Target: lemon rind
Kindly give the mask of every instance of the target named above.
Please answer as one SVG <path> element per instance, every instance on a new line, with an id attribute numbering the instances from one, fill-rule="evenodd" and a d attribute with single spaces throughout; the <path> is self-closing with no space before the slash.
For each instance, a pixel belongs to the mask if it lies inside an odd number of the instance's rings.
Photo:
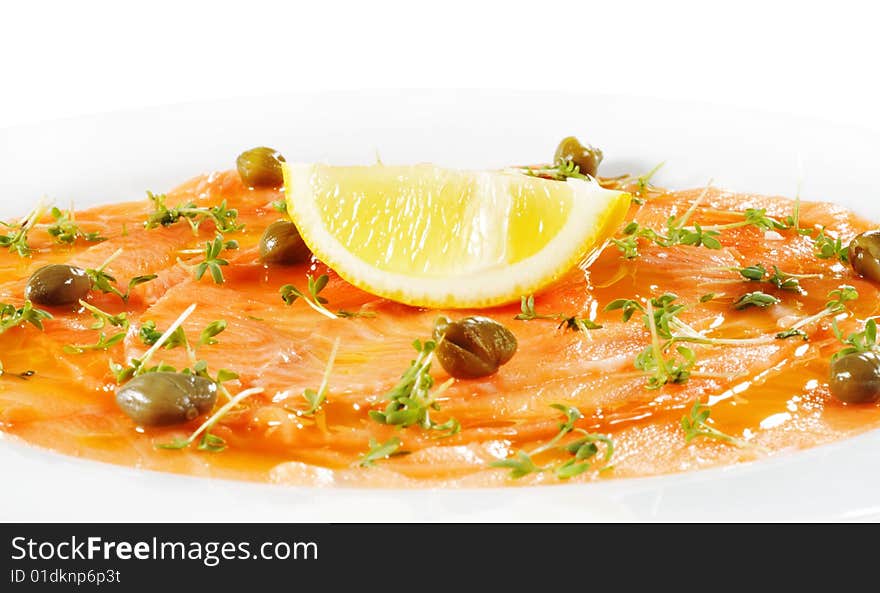
<path id="1" fill-rule="evenodd" d="M 556 281 L 594 251 L 602 247 L 610 234 L 622 221 L 629 206 L 630 196 L 624 192 L 602 188 L 597 182 L 570 178 L 566 181 L 573 190 L 572 210 L 565 225 L 540 251 L 516 263 L 498 265 L 452 277 L 435 277 L 386 271 L 369 264 L 350 251 L 326 229 L 309 183 L 316 165 L 294 163 L 283 166 L 288 213 L 297 226 L 304 241 L 318 259 L 327 265 L 349 283 L 369 293 L 412 306 L 456 309 L 492 307 L 518 301 L 521 296 L 535 293 Z"/>

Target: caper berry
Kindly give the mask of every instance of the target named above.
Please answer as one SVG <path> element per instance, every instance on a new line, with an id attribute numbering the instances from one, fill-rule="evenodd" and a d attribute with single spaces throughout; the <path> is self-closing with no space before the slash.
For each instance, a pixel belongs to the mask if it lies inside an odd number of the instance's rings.
<path id="1" fill-rule="evenodd" d="M 461 379 L 479 378 L 493 374 L 513 357 L 517 348 L 517 341 L 512 332 L 503 325 L 487 317 L 471 316 L 454 322 L 442 316 L 435 324 L 434 337 L 438 342 L 436 356 L 442 367 L 453 377 Z"/>
<path id="2" fill-rule="evenodd" d="M 294 223 L 284 220 L 279 220 L 269 225 L 264 232 L 260 240 L 259 247 L 260 257 L 263 262 L 273 264 L 290 265 L 304 263 L 309 259 L 311 252 L 302 239 Z"/>
<path id="3" fill-rule="evenodd" d="M 25 289 L 25 298 L 35 303 L 47 306 L 60 306 L 71 305 L 86 297 L 91 288 L 91 281 L 84 269 L 75 266 L 60 264 L 49 264 L 38 269 L 30 276 Z"/>
<path id="4" fill-rule="evenodd" d="M 850 353 L 840 357 L 832 362 L 831 367 L 830 388 L 833 395 L 841 401 L 848 403 L 868 403 L 880 401 L 880 355 L 872 351 Z"/>
<path id="5" fill-rule="evenodd" d="M 872 230 L 857 235 L 850 243 L 848 250 L 848 259 L 854 271 L 858 274 L 866 278 L 875 282 L 880 282 L 880 230 Z"/>
<path id="6" fill-rule="evenodd" d="M 563 165 L 570 161 L 578 167 L 580 173 L 594 177 L 603 158 L 602 150 L 589 145 L 583 146 L 575 136 L 570 136 L 563 139 L 558 146 L 555 154 L 554 161 L 554 165 Z"/>
<path id="7" fill-rule="evenodd" d="M 251 188 L 273 188 L 283 186 L 283 175 L 281 165 L 285 160 L 283 156 L 273 149 L 268 147 L 256 147 L 240 154 L 237 158 L 236 164 L 240 176 L 244 184 Z"/>
<path id="8" fill-rule="evenodd" d="M 116 401 L 121 410 L 139 425 L 146 426 L 165 426 L 185 423 L 211 410 L 216 402 L 217 388 L 214 382 L 205 378 L 181 373 L 169 372 L 153 372 L 137 376 L 116 391 Z"/>

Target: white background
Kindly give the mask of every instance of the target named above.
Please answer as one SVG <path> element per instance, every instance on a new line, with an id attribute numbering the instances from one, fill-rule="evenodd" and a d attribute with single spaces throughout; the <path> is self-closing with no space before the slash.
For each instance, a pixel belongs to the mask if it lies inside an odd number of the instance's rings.
<path id="1" fill-rule="evenodd" d="M 477 1 L 392 2 L 377 0 L 354 2 L 185 1 L 99 2 L 0 2 L 0 127 L 89 113 L 207 99 L 259 95 L 281 91 L 374 88 L 502 88 L 599 91 L 668 98 L 687 98 L 808 115 L 880 128 L 880 96 L 876 18 L 867 11 L 868 2 L 683 2 L 671 0 L 649 2 Z"/>
<path id="2" fill-rule="evenodd" d="M 0 0 L 0 128 L 84 114 L 184 102 L 306 90 L 416 87 L 568 90 L 698 100 L 822 118 L 880 129 L 876 19 L 851 2 L 787 3 L 739 1 L 719 5 L 658 0 L 651 2 L 466 2 L 396 3 L 366 0 L 359 3 L 238 1 L 197 3 L 178 0 L 32 2 Z M 856 439 L 755 465 L 673 476 L 662 481 L 613 481 L 583 490 L 548 489 L 485 491 L 463 498 L 447 491 L 384 494 L 337 489 L 315 497 L 313 490 L 273 490 L 247 484 L 228 484 L 197 510 L 171 504 L 205 491 L 201 480 L 133 473 L 42 454 L 35 449 L 3 447 L 1 465 L 20 479 L 4 486 L 0 517 L 126 521 L 139 500 L 164 520 L 343 520 L 357 520 L 363 507 L 396 519 L 562 520 L 600 518 L 780 519 L 877 517 L 877 432 Z M 0 136 L 15 141 L 0 147 L 0 190 L 20 181 L 47 191 L 76 182 L 84 188 L 105 187 L 108 180 L 90 178 L 87 170 L 104 169 L 108 151 L 120 166 L 109 168 L 110 183 L 128 183 L 140 195 L 149 182 L 128 172 L 156 170 L 175 180 L 200 169 L 190 166 L 203 156 L 188 154 L 177 165 L 174 150 L 159 152 L 152 144 L 165 137 L 174 149 L 174 134 L 145 139 L 133 133 L 99 148 L 101 155 L 82 154 L 74 138 L 55 135 L 56 150 L 39 150 L 53 139 L 48 125 L 40 137 L 25 129 Z M 839 139 L 868 137 L 853 133 L 828 134 L 826 126 L 767 136 L 787 139 L 778 150 L 783 168 L 800 144 L 809 145 L 807 167 L 816 166 L 836 188 L 858 187 L 839 195 L 859 201 L 874 182 L 874 144 Z M 742 157 L 733 141 L 726 152 L 719 151 L 675 170 L 719 173 L 715 155 L 722 152 L 728 169 L 752 168 L 746 177 L 756 180 L 756 171 L 777 169 L 751 152 Z M 554 105 L 543 124 L 561 131 L 582 104 Z M 668 147 L 644 142 L 646 136 L 664 140 L 672 134 L 647 133 L 636 153 L 656 162 L 673 156 Z M 670 125 L 632 109 L 639 131 Z M 683 126 L 672 145 L 689 147 L 690 137 L 712 136 Z M 780 191 L 790 191 L 796 178 L 793 171 L 780 173 Z M 57 491 L 49 482 L 66 484 L 66 505 L 56 505 Z M 0 191 L 0 202 L 12 204 L 26 192 Z M 744 136 L 759 132 L 727 119 Z M 44 165 L 42 154 L 68 154 Z M 808 190 L 826 195 L 815 179 Z M 116 493 L 113 497 L 95 497 L 95 491 Z M 758 145 L 770 157 L 773 147 Z"/>

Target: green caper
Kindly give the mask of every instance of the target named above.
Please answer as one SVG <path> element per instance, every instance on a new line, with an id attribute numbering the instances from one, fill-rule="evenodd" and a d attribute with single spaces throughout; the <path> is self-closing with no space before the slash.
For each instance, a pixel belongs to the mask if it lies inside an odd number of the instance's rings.
<path id="1" fill-rule="evenodd" d="M 236 164 L 240 176 L 245 185 L 252 188 L 273 188 L 283 186 L 283 175 L 281 165 L 285 160 L 283 156 L 273 149 L 268 147 L 256 147 L 240 154 L 237 158 Z"/>
<path id="2" fill-rule="evenodd" d="M 834 360 L 831 365 L 830 389 L 832 394 L 841 401 L 848 403 L 868 403 L 880 401 L 880 355 L 872 351 L 849 353 Z"/>
<path id="3" fill-rule="evenodd" d="M 848 259 L 854 271 L 858 274 L 866 278 L 875 282 L 880 282 L 880 230 L 872 230 L 857 235 L 850 243 L 848 250 Z"/>
<path id="4" fill-rule="evenodd" d="M 587 175 L 595 176 L 599 166 L 603 158 L 603 154 L 600 149 L 587 145 L 582 145 L 575 136 L 570 136 L 563 139 L 558 146 L 555 154 L 554 161 L 554 165 L 563 165 L 570 161 L 578 167 L 580 173 Z"/>
<path id="5" fill-rule="evenodd" d="M 269 225 L 264 232 L 259 243 L 260 258 L 263 262 L 273 264 L 290 265 L 304 263 L 309 259 L 311 252 L 302 239 L 294 223 L 284 220 L 279 220 Z"/>
<path id="6" fill-rule="evenodd" d="M 456 321 L 452 321 L 444 317 L 439 318 L 435 324 L 434 337 L 438 342 L 436 356 L 442 367 L 453 377 L 463 379 L 479 378 L 493 374 L 513 357 L 517 348 L 517 341 L 512 332 L 503 325 L 487 317 L 473 316 Z"/>
<path id="7" fill-rule="evenodd" d="M 211 410 L 216 402 L 217 388 L 214 382 L 205 378 L 181 373 L 169 372 L 154 372 L 137 376 L 116 391 L 116 401 L 121 410 L 139 425 L 146 426 L 165 426 L 186 423 Z"/>
<path id="8" fill-rule="evenodd" d="M 25 289 L 25 298 L 35 303 L 48 306 L 60 306 L 71 305 L 86 297 L 91 288 L 91 280 L 83 269 L 75 266 L 60 264 L 49 264 L 38 269 L 30 276 Z"/>

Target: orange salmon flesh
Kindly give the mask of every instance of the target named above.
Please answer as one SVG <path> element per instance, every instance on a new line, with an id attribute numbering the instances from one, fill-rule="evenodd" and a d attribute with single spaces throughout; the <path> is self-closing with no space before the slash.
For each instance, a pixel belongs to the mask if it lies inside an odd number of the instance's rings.
<path id="1" fill-rule="evenodd" d="M 124 340 L 106 350 L 66 353 L 64 345 L 96 343 L 99 333 L 89 312 L 80 307 L 52 308 L 42 331 L 27 324 L 0 334 L 0 430 L 28 443 L 64 454 L 137 468 L 200 476 L 297 485 L 403 487 L 475 487 L 570 483 L 672 473 L 749 461 L 834 441 L 880 427 L 880 404 L 847 405 L 833 398 L 828 389 L 830 356 L 842 348 L 828 317 L 802 328 L 810 339 L 773 337 L 799 320 L 823 310 L 830 291 L 846 283 L 860 294 L 837 321 L 844 334 L 863 330 L 866 319 L 877 314 L 878 288 L 835 259 L 819 259 L 811 239 L 788 229 L 770 233 L 750 225 L 722 231 L 720 250 L 682 245 L 663 248 L 642 238 L 637 259 L 626 260 L 613 244 L 534 298 L 537 313 L 575 315 L 602 325 L 601 329 L 578 331 L 559 327 L 559 320 L 515 320 L 520 304 L 475 311 L 422 310 L 378 298 L 351 286 L 318 261 L 299 266 L 266 266 L 259 260 L 258 241 L 267 225 L 285 216 L 272 207 L 283 191 L 247 189 L 234 171 L 198 177 L 167 193 L 169 207 L 185 201 L 208 207 L 226 200 L 246 229 L 225 236 L 239 241 L 239 249 L 225 252 L 224 284 L 215 284 L 209 273 L 197 282 L 193 270 L 216 231 L 209 220 L 195 231 L 183 220 L 167 227 L 143 228 L 153 206 L 149 201 L 98 206 L 75 214 L 82 231 L 99 233 L 108 240 L 58 245 L 46 231 L 52 220 L 46 216 L 30 233 L 28 258 L 0 249 L 0 301 L 21 307 L 29 274 L 49 262 L 96 268 L 120 247 L 123 253 L 106 268 L 124 290 L 131 276 L 157 274 L 157 279 L 134 288 L 127 304 L 117 296 L 93 290 L 87 301 L 110 314 L 126 312 L 131 325 Z M 197 309 L 182 325 L 192 343 L 213 320 L 229 323 L 213 344 L 195 346 L 197 359 L 206 361 L 210 372 L 228 368 L 240 377 L 225 384 L 233 395 L 252 386 L 264 389 L 228 412 L 210 432 L 227 443 L 221 452 L 155 447 L 190 435 L 208 416 L 169 428 L 138 427 L 117 407 L 111 361 L 124 364 L 149 349 L 138 336 L 141 325 L 150 320 L 163 332 L 192 303 Z M 478 313 L 507 325 L 519 341 L 516 355 L 493 376 L 454 381 L 431 416 L 439 423 L 455 417 L 461 432 L 444 438 L 417 426 L 402 429 L 377 423 L 368 413 L 386 406 L 385 396 L 414 359 L 413 340 L 430 340 L 434 321 L 442 313 L 454 319 Z M 638 312 L 625 324 L 620 311 L 603 311 L 614 299 L 647 299 L 671 292 L 686 306 L 679 319 L 711 338 L 735 340 L 730 344 L 689 344 L 697 358 L 687 382 L 647 389 L 647 374 L 633 364 L 652 339 Z M 603 444 L 590 469 L 566 481 L 547 470 L 512 479 L 509 470 L 488 465 L 550 442 L 566 418 L 552 404 L 575 406 L 582 414 L 575 427 L 612 438 L 615 453 L 607 465 L 600 462 Z M 794 201 L 709 188 L 689 219 L 705 228 L 740 221 L 746 208 L 766 208 L 767 214 L 781 220 L 793 212 Z M 643 205 L 633 204 L 627 219 L 662 232 L 670 216 L 682 216 L 705 190 L 667 191 L 648 188 Z M 800 228 L 824 228 L 845 242 L 874 226 L 843 208 L 826 203 L 801 203 Z M 329 320 L 298 300 L 289 306 L 280 299 L 279 287 L 290 283 L 305 291 L 307 275 L 329 274 L 329 283 L 321 293 L 330 308 L 370 315 Z M 759 264 L 803 276 L 800 293 L 751 282 L 729 269 Z M 687 442 L 681 423 L 697 399 L 710 407 L 709 426 L 743 441 L 745 445 L 702 437 Z M 303 415 L 305 389 L 318 389 L 335 340 L 339 346 L 324 407 L 314 416 Z M 396 436 L 402 453 L 363 468 L 358 464 L 372 439 L 381 444 Z M 744 294 L 758 289 L 782 300 L 772 307 L 735 310 L 731 303 Z M 185 348 L 161 349 L 152 359 L 181 369 L 192 364 Z M 572 456 L 555 448 L 534 456 L 537 466 L 556 466 Z M 436 387 L 450 378 L 436 361 L 431 371 Z M 634 182 L 605 180 L 607 186 L 635 190 Z M 579 436 L 572 432 L 559 443 L 564 445 Z"/>

